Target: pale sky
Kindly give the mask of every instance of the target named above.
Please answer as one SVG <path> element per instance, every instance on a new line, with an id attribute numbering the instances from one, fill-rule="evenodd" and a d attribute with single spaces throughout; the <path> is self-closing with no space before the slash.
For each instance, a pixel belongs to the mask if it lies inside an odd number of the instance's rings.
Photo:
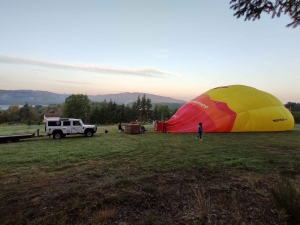
<path id="1" fill-rule="evenodd" d="M 300 102 L 299 88 L 300 82 L 300 27 L 293 29 L 285 26 L 292 21 L 286 16 L 272 19 L 270 15 L 264 14 L 260 20 L 245 22 L 243 18 L 237 19 L 233 16 L 234 11 L 230 9 L 229 0 L 209 0 L 205 1 L 193 0 L 180 1 L 168 0 L 109 0 L 105 1 L 93 0 L 0 0 L 0 89 L 9 90 L 41 90 L 59 93 L 75 94 L 79 93 L 91 95 L 127 92 L 140 92 L 160 95 L 188 101 L 208 90 L 220 86 L 239 84 L 250 86 L 273 94 L 285 104 L 289 101 Z"/>

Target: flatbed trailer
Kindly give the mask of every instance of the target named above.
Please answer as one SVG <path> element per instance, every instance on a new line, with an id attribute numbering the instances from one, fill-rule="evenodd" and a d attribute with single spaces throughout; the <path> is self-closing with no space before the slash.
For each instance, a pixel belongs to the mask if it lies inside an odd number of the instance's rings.
<path id="1" fill-rule="evenodd" d="M 16 142 L 20 140 L 20 139 L 24 139 L 36 137 L 44 137 L 40 135 L 39 134 L 39 129 L 34 132 L 35 133 L 29 134 L 20 134 L 10 135 L 0 136 L 0 143 L 7 143 Z"/>

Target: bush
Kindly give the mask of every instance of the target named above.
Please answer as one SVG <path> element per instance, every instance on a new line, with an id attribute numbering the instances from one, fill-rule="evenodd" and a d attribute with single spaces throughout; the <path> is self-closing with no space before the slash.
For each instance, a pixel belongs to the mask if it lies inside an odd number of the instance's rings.
<path id="1" fill-rule="evenodd" d="M 300 123 L 300 112 L 292 112 L 293 118 L 294 116 L 295 123 Z"/>
<path id="2" fill-rule="evenodd" d="M 271 190 L 271 192 L 275 201 L 276 205 L 282 210 L 283 209 L 287 215 L 291 217 L 291 218 L 299 223 L 296 224 L 300 223 L 300 213 L 299 215 L 300 209 L 300 192 L 299 188 L 295 185 L 287 178 L 283 178 L 280 182 L 275 185 L 274 186 Z"/>

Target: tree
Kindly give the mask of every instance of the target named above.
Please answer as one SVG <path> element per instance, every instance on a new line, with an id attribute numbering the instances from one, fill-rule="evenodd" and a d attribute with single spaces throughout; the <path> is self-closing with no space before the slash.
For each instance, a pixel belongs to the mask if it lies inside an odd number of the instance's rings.
<path id="1" fill-rule="evenodd" d="M 292 112 L 300 112 L 300 103 L 290 102 L 289 102 L 285 104 L 286 109 L 287 108 Z"/>
<path id="2" fill-rule="evenodd" d="M 143 122 L 144 121 L 148 120 L 150 111 L 152 106 L 151 101 L 151 99 L 145 97 L 147 96 L 144 94 L 141 101 L 140 102 L 140 109 L 139 107 L 140 113 L 140 118 Z"/>
<path id="3" fill-rule="evenodd" d="M 170 110 L 171 112 L 171 116 L 172 116 L 177 112 L 178 108 L 173 109 L 175 110 Z"/>
<path id="4" fill-rule="evenodd" d="M 122 121 L 135 121 L 137 117 L 136 115 L 136 111 L 131 107 L 128 104 L 126 107 L 125 105 L 123 116 L 124 114 L 124 120 Z"/>
<path id="5" fill-rule="evenodd" d="M 5 115 L 4 111 L 0 106 L 0 124 L 5 122 Z"/>
<path id="6" fill-rule="evenodd" d="M 85 120 L 87 117 L 89 113 L 90 109 L 90 101 L 87 96 L 88 95 L 78 94 L 73 94 L 66 98 L 66 99 L 63 106 L 62 115 L 64 117 L 79 118 L 83 120 Z"/>
<path id="7" fill-rule="evenodd" d="M 147 98 L 145 94 L 144 94 L 141 100 L 140 96 L 138 96 L 137 100 L 132 103 L 132 111 L 131 118 L 133 118 L 137 119 L 141 121 L 146 121 L 150 117 L 152 105 L 151 103 L 151 99 Z"/>
<path id="8" fill-rule="evenodd" d="M 134 101 L 131 108 L 132 108 L 132 113 L 131 117 L 134 117 L 134 120 L 138 119 L 138 118 L 140 115 L 141 102 L 140 97 L 139 95 L 137 101 Z"/>
<path id="9" fill-rule="evenodd" d="M 19 109 L 19 115 L 22 123 L 24 123 L 31 124 L 32 122 L 37 123 L 39 123 L 41 119 L 37 111 L 31 106 L 29 106 L 27 102 L 26 102 L 24 106 Z"/>
<path id="10" fill-rule="evenodd" d="M 26 102 L 24 106 L 19 109 L 19 115 L 21 119 L 22 124 L 23 123 L 27 123 L 28 121 L 29 119 L 30 121 L 30 108 L 27 102 Z"/>
<path id="11" fill-rule="evenodd" d="M 107 116 L 108 118 L 108 122 L 109 124 L 114 123 L 115 123 L 116 119 L 117 121 L 115 113 L 116 111 L 117 106 L 116 103 L 111 100 L 107 103 L 107 108 L 108 112 Z"/>
<path id="12" fill-rule="evenodd" d="M 61 110 L 61 105 L 59 104 L 49 104 L 46 108 L 46 112 L 51 113 L 61 113 L 62 109 Z"/>
<path id="13" fill-rule="evenodd" d="M 98 119 L 100 115 L 100 106 L 97 104 L 93 104 L 91 107 L 90 118 L 90 122 L 93 124 L 98 124 L 102 121 L 98 121 L 100 120 Z"/>
<path id="14" fill-rule="evenodd" d="M 172 116 L 169 108 L 167 105 L 164 105 L 156 104 L 153 111 L 153 115 L 156 120 L 167 120 Z"/>
<path id="15" fill-rule="evenodd" d="M 300 112 L 292 112 L 293 118 L 294 116 L 295 123 L 299 124 L 300 122 Z"/>
<path id="16" fill-rule="evenodd" d="M 235 11 L 234 15 L 238 18 L 245 16 L 245 20 L 253 20 L 260 19 L 260 16 L 263 12 L 268 14 L 272 13 L 272 18 L 276 17 L 274 16 L 280 17 L 282 13 L 284 14 L 288 14 L 292 21 L 292 22 L 287 25 L 287 27 L 291 27 L 296 28 L 300 23 L 300 0 L 275 0 L 271 1 L 267 0 L 230 0 L 231 7 L 229 7 Z"/>
<path id="17" fill-rule="evenodd" d="M 43 108 L 45 108 L 41 105 L 35 105 L 34 108 L 37 112 L 38 113 L 40 114 L 43 113 Z"/>
<path id="18" fill-rule="evenodd" d="M 18 122 L 20 118 L 19 113 L 19 105 L 10 105 L 9 109 L 7 110 L 8 120 L 11 122 Z"/>

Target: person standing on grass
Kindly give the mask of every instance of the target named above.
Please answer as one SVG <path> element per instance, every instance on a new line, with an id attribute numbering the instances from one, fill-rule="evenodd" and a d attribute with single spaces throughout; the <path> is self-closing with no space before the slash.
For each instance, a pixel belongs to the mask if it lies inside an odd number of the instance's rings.
<path id="1" fill-rule="evenodd" d="M 123 130 L 121 123 L 119 123 L 118 128 L 119 132 L 124 132 L 124 128 Z"/>
<path id="2" fill-rule="evenodd" d="M 153 119 L 154 131 L 158 130 L 157 129 L 157 122 L 155 118 Z"/>
<path id="3" fill-rule="evenodd" d="M 198 137 L 197 135 L 196 139 L 200 138 L 198 139 L 202 141 L 202 134 L 203 132 L 202 123 L 199 123 L 198 128 Z"/>
<path id="4" fill-rule="evenodd" d="M 162 131 L 163 133 L 167 133 L 167 128 L 166 127 L 164 119 L 162 122 Z"/>

